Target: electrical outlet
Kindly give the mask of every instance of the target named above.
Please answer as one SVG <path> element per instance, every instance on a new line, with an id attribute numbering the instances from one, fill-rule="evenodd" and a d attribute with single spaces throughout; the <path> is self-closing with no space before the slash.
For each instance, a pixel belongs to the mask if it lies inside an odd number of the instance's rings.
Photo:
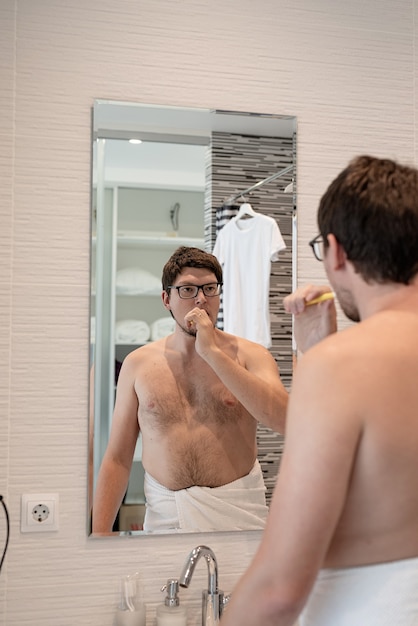
<path id="1" fill-rule="evenodd" d="M 23 494 L 21 498 L 21 532 L 44 532 L 57 531 L 59 527 L 58 525 L 59 503 L 59 494 L 55 493 L 51 494 Z"/>

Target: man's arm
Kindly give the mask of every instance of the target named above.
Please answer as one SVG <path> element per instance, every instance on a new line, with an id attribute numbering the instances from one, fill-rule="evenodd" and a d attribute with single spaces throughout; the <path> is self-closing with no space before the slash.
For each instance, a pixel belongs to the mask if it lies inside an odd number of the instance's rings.
<path id="1" fill-rule="evenodd" d="M 260 345 L 238 337 L 234 337 L 239 361 L 230 357 L 220 346 L 218 340 L 220 331 L 215 329 L 207 314 L 203 315 L 201 310 L 196 308 L 189 312 L 185 318 L 186 324 L 193 322 L 197 330 L 195 347 L 198 354 L 206 361 L 223 383 L 254 418 L 263 424 L 279 432 L 284 433 L 285 418 L 287 406 L 288 394 L 281 381 L 277 364 L 268 350 Z"/>
<path id="2" fill-rule="evenodd" d="M 122 366 L 118 381 L 115 407 L 112 420 L 112 426 L 108 445 L 99 471 L 96 490 L 94 496 L 92 516 L 92 533 L 106 534 L 112 531 L 113 524 L 127 488 L 134 453 L 139 431 L 137 412 L 138 412 L 138 401 L 134 387 L 134 368 L 128 356 Z"/>
<path id="3" fill-rule="evenodd" d="M 355 409 L 352 388 L 347 390 L 344 363 L 332 341 L 331 347 L 322 344 L 305 355 L 296 371 L 289 404 L 285 447 L 276 488 L 260 546 L 249 568 L 234 591 L 221 621 L 222 626 L 293 626 L 309 595 L 319 570 L 322 566 L 344 507 L 357 447 L 362 429 L 361 421 Z"/>
<path id="4" fill-rule="evenodd" d="M 240 354 L 244 362 L 240 363 L 232 359 L 220 349 L 215 347 L 203 357 L 224 384 L 252 416 L 259 422 L 280 433 L 284 433 L 285 427 L 285 421 L 288 399 L 288 394 L 281 381 L 277 364 L 268 350 L 261 345 L 237 338 Z"/>

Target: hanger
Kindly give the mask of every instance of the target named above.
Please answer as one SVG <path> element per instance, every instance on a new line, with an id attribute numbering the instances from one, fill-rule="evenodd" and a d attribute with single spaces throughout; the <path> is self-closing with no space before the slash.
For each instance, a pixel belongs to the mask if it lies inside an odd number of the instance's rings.
<path id="1" fill-rule="evenodd" d="M 244 202 L 240 207 L 236 217 L 237 220 L 245 218 L 252 218 L 256 216 L 256 213 L 249 202 Z"/>

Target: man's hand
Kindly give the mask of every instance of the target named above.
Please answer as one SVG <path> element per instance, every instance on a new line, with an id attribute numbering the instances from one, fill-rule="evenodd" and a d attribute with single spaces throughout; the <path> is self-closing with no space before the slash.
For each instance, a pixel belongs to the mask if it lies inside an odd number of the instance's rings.
<path id="1" fill-rule="evenodd" d="M 314 304 L 310 304 L 311 301 L 324 294 L 332 293 L 328 286 L 321 286 L 308 285 L 299 288 L 294 292 L 283 299 L 285 311 L 294 315 L 294 333 L 297 346 L 300 351 L 304 352 L 317 343 L 329 335 L 337 331 L 336 307 L 333 298 Z"/>
<path id="2" fill-rule="evenodd" d="M 192 331 L 194 330 L 196 338 L 195 348 L 197 352 L 204 360 L 212 348 L 216 345 L 215 328 L 209 316 L 205 310 L 195 306 L 184 318 L 186 326 Z"/>

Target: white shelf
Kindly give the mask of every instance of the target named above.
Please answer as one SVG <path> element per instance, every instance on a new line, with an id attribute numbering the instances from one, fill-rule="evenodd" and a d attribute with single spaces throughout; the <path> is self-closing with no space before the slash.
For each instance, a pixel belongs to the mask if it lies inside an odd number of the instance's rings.
<path id="1" fill-rule="evenodd" d="M 129 232 L 122 232 L 118 233 L 117 241 L 119 246 L 132 245 L 167 248 L 176 247 L 181 245 L 190 246 L 200 246 L 204 244 L 204 240 L 201 238 L 197 238 L 165 235 L 163 234 L 159 235 L 143 234 L 131 231 Z"/>
<path id="2" fill-rule="evenodd" d="M 157 292 L 158 291 L 152 292 L 138 292 L 134 293 L 130 292 L 126 292 L 120 291 L 116 289 L 115 293 L 116 297 L 129 297 L 127 298 L 136 297 L 143 297 L 148 298 L 157 297 L 161 298 L 162 288 L 161 286 L 161 289 Z"/>
<path id="3" fill-rule="evenodd" d="M 145 234 L 133 231 L 118 232 L 117 241 L 118 246 L 139 246 L 148 247 L 171 248 L 183 245 L 195 247 L 204 247 L 204 238 L 187 237 L 163 234 Z M 92 239 L 94 246 L 96 243 L 96 235 L 93 235 Z"/>
<path id="4" fill-rule="evenodd" d="M 141 347 L 148 344 L 153 343 L 151 340 L 146 340 L 148 341 L 137 343 L 139 342 L 128 342 L 130 343 L 124 342 L 115 342 L 115 346 L 119 346 L 123 348 L 126 348 L 134 346 L 139 347 Z"/>

